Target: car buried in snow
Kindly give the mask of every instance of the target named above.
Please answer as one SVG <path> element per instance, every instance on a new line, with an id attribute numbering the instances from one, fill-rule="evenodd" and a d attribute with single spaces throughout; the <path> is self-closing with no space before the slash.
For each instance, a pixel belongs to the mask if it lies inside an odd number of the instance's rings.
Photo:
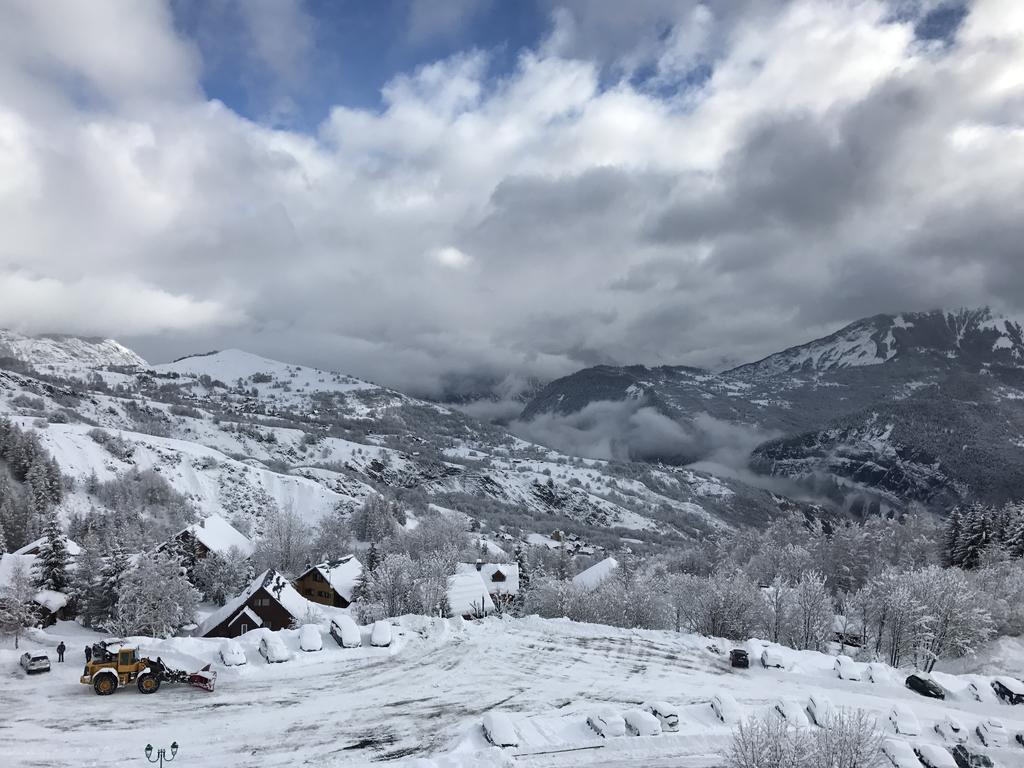
<path id="1" fill-rule="evenodd" d="M 656 736 L 661 735 L 662 729 L 659 719 L 649 712 L 639 709 L 631 709 L 623 713 L 623 719 L 625 723 L 627 732 L 631 735 L 636 736 Z"/>
<path id="2" fill-rule="evenodd" d="M 954 760 L 958 768 L 995 768 L 995 764 L 989 756 L 980 752 L 973 751 L 963 744 L 958 744 L 952 748 L 951 753 Z"/>
<path id="3" fill-rule="evenodd" d="M 944 689 L 929 675 L 925 673 L 920 672 L 909 675 L 905 680 L 905 687 L 916 692 L 925 697 L 940 699 L 945 699 L 946 694 Z"/>
<path id="4" fill-rule="evenodd" d="M 323 650 L 322 637 L 319 628 L 313 624 L 305 624 L 300 628 L 299 633 L 300 649 L 305 652 L 317 652 Z"/>
<path id="5" fill-rule="evenodd" d="M 773 709 L 776 714 L 791 727 L 802 729 L 807 728 L 811 725 L 803 708 L 796 702 L 790 699 L 784 698 L 779 698 L 774 702 Z"/>
<path id="6" fill-rule="evenodd" d="M 840 679 L 855 681 L 860 681 L 862 676 L 860 666 L 850 657 L 846 655 L 841 655 L 836 657 L 834 668 L 837 675 Z"/>
<path id="7" fill-rule="evenodd" d="M 375 622 L 372 628 L 370 642 L 373 647 L 387 647 L 391 645 L 392 641 L 392 627 L 390 623 L 386 621 L 381 620 Z"/>
<path id="8" fill-rule="evenodd" d="M 815 725 L 822 728 L 830 727 L 836 719 L 837 715 L 835 708 L 831 701 L 826 697 L 819 693 L 814 693 L 809 696 L 807 707 L 807 711 Z"/>
<path id="9" fill-rule="evenodd" d="M 20 658 L 19 663 L 26 674 L 32 674 L 44 672 L 49 672 L 51 668 L 50 660 L 46 652 L 42 650 L 32 650 L 24 653 Z"/>
<path id="10" fill-rule="evenodd" d="M 875 662 L 866 665 L 865 672 L 868 679 L 872 684 L 883 685 L 891 685 L 894 681 L 891 670 L 886 664 Z"/>
<path id="11" fill-rule="evenodd" d="M 677 732 L 679 729 L 679 715 L 678 708 L 666 701 L 652 701 L 644 704 L 642 708 L 646 711 L 650 713 L 659 720 L 662 730 L 666 732 Z"/>
<path id="12" fill-rule="evenodd" d="M 920 743 L 914 747 L 914 751 L 922 765 L 926 768 L 957 768 L 957 765 L 951 754 L 944 748 L 934 744 Z"/>
<path id="13" fill-rule="evenodd" d="M 892 738 L 885 738 L 881 746 L 881 751 L 884 756 L 894 768 L 920 768 L 921 765 L 911 745 L 905 740 Z"/>
<path id="14" fill-rule="evenodd" d="M 227 640 L 220 646 L 219 653 L 222 663 L 226 666 L 238 666 L 246 664 L 247 660 L 244 652 L 241 646 L 236 642 L 232 640 Z"/>
<path id="15" fill-rule="evenodd" d="M 991 686 L 999 699 L 1005 703 L 1011 705 L 1017 705 L 1024 704 L 1024 683 L 1012 677 L 1006 676 L 1000 676 L 993 679 Z"/>
<path id="16" fill-rule="evenodd" d="M 601 709 L 590 714 L 587 719 L 587 725 L 599 735 L 604 738 L 615 738 L 624 736 L 626 731 L 626 726 L 623 717 L 617 713 L 607 709 Z"/>
<path id="17" fill-rule="evenodd" d="M 732 725 L 738 723 L 741 717 L 741 712 L 739 706 L 736 701 L 729 693 L 721 692 L 713 697 L 709 703 L 716 717 L 722 722 L 728 725 Z"/>
<path id="18" fill-rule="evenodd" d="M 962 744 L 966 742 L 968 737 L 968 732 L 957 719 L 947 712 L 934 726 L 934 730 L 946 741 L 953 744 Z"/>
<path id="19" fill-rule="evenodd" d="M 1005 747 L 1008 741 L 1008 734 L 1001 720 L 993 717 L 987 717 L 980 722 L 976 728 L 976 732 L 983 745 L 991 747 Z"/>
<path id="20" fill-rule="evenodd" d="M 785 669 L 785 663 L 781 654 L 777 649 L 771 648 L 766 648 L 762 651 L 760 659 L 763 668 L 770 668 Z"/>
<path id="21" fill-rule="evenodd" d="M 889 721 L 896 733 L 901 735 L 910 736 L 919 736 L 921 732 L 920 725 L 915 715 L 905 706 L 901 704 L 896 704 L 890 709 L 889 716 Z"/>
<path id="22" fill-rule="evenodd" d="M 360 630 L 352 618 L 346 615 L 341 615 L 331 621 L 330 633 L 340 647 L 345 648 L 355 648 L 360 647 L 362 642 Z"/>
<path id="23" fill-rule="evenodd" d="M 281 663 L 289 661 L 292 657 L 281 638 L 277 635 L 267 633 L 260 641 L 259 648 L 259 652 L 268 663 Z"/>
<path id="24" fill-rule="evenodd" d="M 498 712 L 488 712 L 482 718 L 482 728 L 484 735 L 488 742 L 499 748 L 514 747 L 519 746 L 519 738 L 510 718 L 506 714 Z"/>

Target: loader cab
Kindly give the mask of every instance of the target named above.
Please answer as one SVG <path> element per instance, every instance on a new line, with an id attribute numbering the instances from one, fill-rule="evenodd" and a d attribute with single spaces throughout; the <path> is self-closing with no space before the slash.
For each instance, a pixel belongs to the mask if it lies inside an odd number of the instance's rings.
<path id="1" fill-rule="evenodd" d="M 137 649 L 133 648 L 121 648 L 118 653 L 118 659 L 117 663 L 119 668 L 131 667 L 137 664 L 138 659 L 137 654 Z"/>

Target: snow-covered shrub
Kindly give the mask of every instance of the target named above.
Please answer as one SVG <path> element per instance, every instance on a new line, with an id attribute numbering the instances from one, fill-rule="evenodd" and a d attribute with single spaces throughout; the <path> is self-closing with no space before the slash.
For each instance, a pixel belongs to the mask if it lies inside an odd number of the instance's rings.
<path id="1" fill-rule="evenodd" d="M 192 582 L 203 595 L 205 599 L 223 605 L 240 591 L 251 579 L 253 575 L 248 559 L 236 548 L 232 547 L 224 556 L 216 552 L 211 552 L 197 561 L 192 571 Z"/>
<path id="2" fill-rule="evenodd" d="M 809 729 L 793 729 L 782 719 L 769 712 L 742 722 L 735 728 L 726 759 L 728 768 L 836 768 L 840 766 L 856 766 L 860 768 L 881 768 L 885 760 L 881 752 L 882 735 L 874 718 L 860 710 L 843 712 L 835 716 L 826 728 Z"/>

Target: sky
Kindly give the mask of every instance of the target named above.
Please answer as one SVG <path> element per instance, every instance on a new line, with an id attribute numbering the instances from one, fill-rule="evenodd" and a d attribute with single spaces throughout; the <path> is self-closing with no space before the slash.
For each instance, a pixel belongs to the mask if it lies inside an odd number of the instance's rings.
<path id="1" fill-rule="evenodd" d="M 114 336 L 153 362 L 228 347 L 350 373 L 418 394 L 493 385 L 509 393 L 529 378 L 549 379 L 598 363 L 686 364 L 725 368 L 825 334 L 850 321 L 875 313 L 987 304 L 1011 314 L 1024 309 L 1024 5 L 1017 0 L 633 0 L 91 0 L 0 0 L 0 326 L 29 331 Z"/>

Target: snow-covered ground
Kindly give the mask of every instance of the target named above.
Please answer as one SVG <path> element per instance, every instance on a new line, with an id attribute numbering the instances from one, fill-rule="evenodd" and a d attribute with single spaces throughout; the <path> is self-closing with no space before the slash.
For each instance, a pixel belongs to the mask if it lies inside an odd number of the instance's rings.
<path id="1" fill-rule="evenodd" d="M 0 764 L 6 766 L 108 766 L 142 762 L 144 745 L 179 743 L 178 763 L 183 766 L 352 766 L 387 760 L 410 766 L 720 766 L 731 731 L 715 719 L 708 700 L 719 691 L 733 694 L 745 716 L 768 710 L 779 696 L 804 705 L 810 692 L 827 695 L 835 705 L 867 709 L 884 722 L 894 701 L 908 705 L 921 721 L 923 742 L 941 743 L 932 726 L 946 711 L 954 714 L 971 732 L 986 714 L 1001 717 L 1011 735 L 1024 730 L 1024 707 L 1010 708 L 994 701 L 976 702 L 965 691 L 971 677 L 936 674 L 951 695 L 945 702 L 921 698 L 904 687 L 899 673 L 891 685 L 837 679 L 829 655 L 781 649 L 787 670 L 733 670 L 727 662 L 728 643 L 717 643 L 723 653 L 713 652 L 708 638 L 657 631 L 635 631 L 556 620 L 494 618 L 472 623 L 407 617 L 400 621 L 392 648 L 341 649 L 326 634 L 323 652 L 299 652 L 297 632 L 281 632 L 294 660 L 268 666 L 257 653 L 258 631 L 240 640 L 250 661 L 245 667 L 223 668 L 216 655 L 221 641 L 192 639 L 142 642 L 143 651 L 161 655 L 168 663 L 192 669 L 213 661 L 219 676 L 214 694 L 174 685 L 146 697 L 130 688 L 102 698 L 78 682 L 84 644 L 94 636 L 67 622 L 26 642 L 25 647 L 53 647 L 63 637 L 69 646 L 68 662 L 43 675 L 25 677 L 12 650 L 0 650 L 0 672 L 4 681 L 0 727 Z M 665 699 L 680 708 L 679 733 L 603 740 L 586 727 L 587 712 L 603 704 L 621 711 L 651 699 Z M 499 751 L 486 745 L 480 726 L 483 714 L 492 710 L 508 713 L 521 738 L 519 747 Z M 1024 766 L 1024 748 L 1011 746 L 989 752 L 1000 766 Z"/>

